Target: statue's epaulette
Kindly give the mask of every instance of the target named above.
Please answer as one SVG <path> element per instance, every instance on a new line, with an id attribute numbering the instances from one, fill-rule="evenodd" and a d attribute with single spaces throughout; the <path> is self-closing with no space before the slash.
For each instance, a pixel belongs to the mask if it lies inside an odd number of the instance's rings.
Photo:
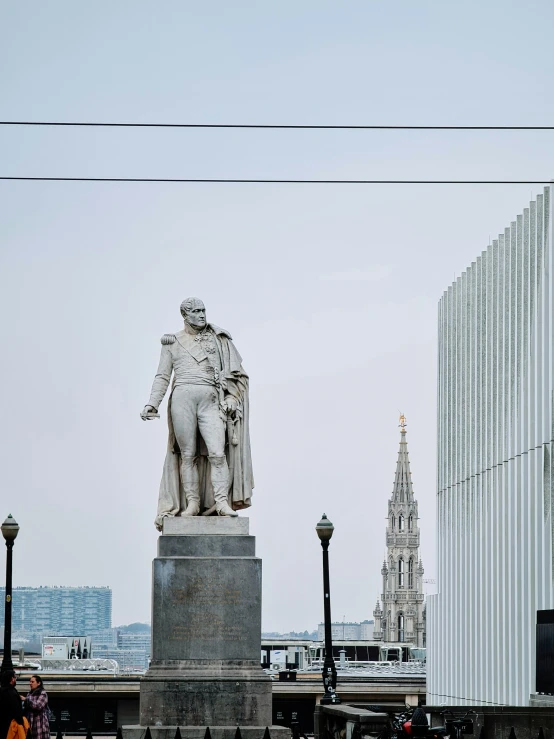
<path id="1" fill-rule="evenodd" d="M 164 334 L 161 338 L 161 344 L 164 345 L 168 345 L 173 344 L 176 340 L 176 336 L 173 334 Z"/>

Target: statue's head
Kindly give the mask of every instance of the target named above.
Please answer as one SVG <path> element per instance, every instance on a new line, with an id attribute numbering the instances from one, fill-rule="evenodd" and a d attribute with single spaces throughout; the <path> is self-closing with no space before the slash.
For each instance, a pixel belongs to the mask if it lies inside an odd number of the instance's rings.
<path id="1" fill-rule="evenodd" d="M 181 304 L 180 311 L 186 323 L 196 330 L 204 328 L 206 325 L 206 310 L 203 302 L 197 298 L 192 297 L 184 300 Z"/>

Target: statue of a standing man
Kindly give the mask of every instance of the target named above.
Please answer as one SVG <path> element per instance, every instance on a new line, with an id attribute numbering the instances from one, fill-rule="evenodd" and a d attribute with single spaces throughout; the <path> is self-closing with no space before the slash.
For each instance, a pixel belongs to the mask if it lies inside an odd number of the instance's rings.
<path id="1" fill-rule="evenodd" d="M 159 366 L 153 383 L 150 399 L 141 414 L 143 421 L 158 417 L 157 410 L 165 395 L 173 372 L 173 381 L 168 404 L 169 441 L 160 490 L 156 527 L 161 530 L 163 518 L 167 516 L 191 516 L 217 514 L 223 516 L 237 516 L 236 510 L 250 506 L 253 486 L 253 480 L 248 421 L 248 377 L 242 367 L 242 359 L 233 344 L 228 332 L 206 321 L 206 311 L 203 302 L 196 298 L 187 298 L 180 306 L 185 328 L 175 334 L 166 334 L 161 338 L 162 348 Z"/>

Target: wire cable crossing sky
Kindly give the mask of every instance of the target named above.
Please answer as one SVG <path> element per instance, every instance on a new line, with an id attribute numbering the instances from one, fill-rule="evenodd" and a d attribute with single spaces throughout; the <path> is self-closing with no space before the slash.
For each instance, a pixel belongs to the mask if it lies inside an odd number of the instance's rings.
<path id="1" fill-rule="evenodd" d="M 261 124 L 219 123 L 147 123 L 125 122 L 90 122 L 36 121 L 0 121 L 0 125 L 9 126 L 21 126 L 114 127 L 159 128 L 189 128 L 274 129 L 350 130 L 449 130 L 453 131 L 478 130 L 517 131 L 554 130 L 554 126 L 518 126 L 468 125 L 383 125 L 379 124 L 371 125 L 359 124 Z"/>
<path id="2" fill-rule="evenodd" d="M 354 184 L 358 185 L 379 184 L 416 185 L 420 184 L 439 185 L 491 185 L 550 184 L 552 180 L 333 180 L 321 179 L 317 180 L 303 179 L 255 179 L 211 178 L 135 178 L 95 177 L 50 177 L 0 176 L 0 180 L 9 181 L 45 181 L 88 182 L 118 182 L 141 183 L 210 183 L 233 184 Z"/>

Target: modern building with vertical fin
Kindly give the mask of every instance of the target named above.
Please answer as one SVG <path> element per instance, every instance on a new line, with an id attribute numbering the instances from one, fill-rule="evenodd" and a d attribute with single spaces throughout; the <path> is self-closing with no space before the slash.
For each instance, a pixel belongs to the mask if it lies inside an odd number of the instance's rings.
<path id="1" fill-rule="evenodd" d="M 419 647 L 425 647 L 425 611 L 423 589 L 423 566 L 419 555 L 420 535 L 418 521 L 418 506 L 413 490 L 408 454 L 406 435 L 406 418 L 401 414 L 400 419 L 401 438 L 393 490 L 388 506 L 388 523 L 386 533 L 387 554 L 381 571 L 383 579 L 383 591 L 374 611 L 374 640 L 388 642 L 404 642 Z"/>
<path id="2" fill-rule="evenodd" d="M 439 304 L 438 379 L 438 594 L 428 597 L 428 703 L 481 705 L 495 704 L 528 705 L 535 690 L 537 612 L 554 609 L 552 508 L 554 435 L 553 422 L 554 282 L 552 188 L 548 186 L 488 247 L 445 292 Z"/>

